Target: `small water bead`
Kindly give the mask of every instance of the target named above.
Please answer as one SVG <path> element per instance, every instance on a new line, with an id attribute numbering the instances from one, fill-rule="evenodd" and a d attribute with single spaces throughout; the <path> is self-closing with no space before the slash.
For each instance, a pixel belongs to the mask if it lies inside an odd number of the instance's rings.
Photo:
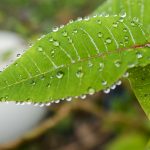
<path id="1" fill-rule="evenodd" d="M 136 25 L 134 21 L 131 21 L 131 26 L 135 27 L 134 26 Z"/>
<path id="2" fill-rule="evenodd" d="M 68 33 L 65 31 L 61 33 L 63 34 L 62 35 L 65 37 L 67 37 Z"/>
<path id="3" fill-rule="evenodd" d="M 74 33 L 76 34 L 78 31 L 77 29 L 74 29 L 73 32 Z"/>
<path id="4" fill-rule="evenodd" d="M 135 17 L 133 18 L 133 22 L 138 23 L 139 22 L 139 18 Z"/>
<path id="5" fill-rule="evenodd" d="M 104 92 L 106 94 L 110 93 L 110 89 L 105 89 Z"/>
<path id="6" fill-rule="evenodd" d="M 57 32 L 59 28 L 58 27 L 54 27 L 52 30 L 53 32 Z"/>
<path id="7" fill-rule="evenodd" d="M 103 37 L 103 33 L 101 32 L 99 32 L 98 35 L 99 38 L 102 38 Z"/>
<path id="8" fill-rule="evenodd" d="M 127 28 L 124 28 L 123 31 L 126 32 L 127 32 Z"/>
<path id="9" fill-rule="evenodd" d="M 84 19 L 85 21 L 89 21 L 90 17 L 88 16 L 87 15 Z"/>
<path id="10" fill-rule="evenodd" d="M 32 86 L 36 85 L 35 81 L 31 81 L 31 85 L 34 85 Z"/>
<path id="11" fill-rule="evenodd" d="M 80 98 L 82 99 L 86 99 L 86 95 L 81 95 Z"/>
<path id="12" fill-rule="evenodd" d="M 72 18 L 70 21 L 69 19 L 69 24 L 72 24 L 73 22 Z"/>
<path id="13" fill-rule="evenodd" d="M 51 42 L 54 40 L 51 36 L 49 39 L 50 43 Z"/>
<path id="14" fill-rule="evenodd" d="M 112 85 L 111 88 L 113 91 L 116 87 L 116 85 Z"/>
<path id="15" fill-rule="evenodd" d="M 60 79 L 64 76 L 64 72 L 60 71 L 58 71 L 56 75 L 57 78 Z"/>
<path id="16" fill-rule="evenodd" d="M 102 83 L 103 86 L 106 86 L 107 85 L 107 81 L 103 80 Z"/>
<path id="17" fill-rule="evenodd" d="M 99 63 L 99 71 L 102 71 L 104 68 L 104 63 L 100 62 L 102 63 Z"/>
<path id="18" fill-rule="evenodd" d="M 50 82 L 49 84 L 48 82 L 47 87 L 50 88 L 51 86 Z"/>
<path id="19" fill-rule="evenodd" d="M 78 21 L 82 21 L 82 17 L 78 17 L 77 20 Z"/>
<path id="20" fill-rule="evenodd" d="M 88 88 L 88 93 L 89 95 L 93 95 L 95 93 L 95 89 L 91 87 Z"/>
<path id="21" fill-rule="evenodd" d="M 129 73 L 127 72 L 122 76 L 125 78 L 129 77 Z"/>
<path id="22" fill-rule="evenodd" d="M 111 44 L 112 42 L 111 38 L 107 38 L 106 41 L 107 44 Z"/>
<path id="23" fill-rule="evenodd" d="M 39 52 L 43 52 L 43 48 L 40 46 L 39 45 L 38 50 Z"/>
<path id="24" fill-rule="evenodd" d="M 43 74 L 40 78 L 41 80 L 45 80 L 45 76 Z"/>
<path id="25" fill-rule="evenodd" d="M 55 103 L 58 103 L 56 104 L 60 103 L 60 100 L 56 100 Z"/>
<path id="26" fill-rule="evenodd" d="M 113 23 L 112 27 L 113 26 L 115 28 L 119 27 L 118 26 L 118 23 Z"/>
<path id="27" fill-rule="evenodd" d="M 69 97 L 65 100 L 70 101 L 72 100 L 72 97 Z"/>
<path id="28" fill-rule="evenodd" d="M 117 60 L 114 62 L 115 66 L 119 68 L 121 65 L 121 61 L 119 60 Z"/>
<path id="29" fill-rule="evenodd" d="M 60 45 L 58 41 L 53 41 L 53 45 L 57 47 Z"/>
<path id="30" fill-rule="evenodd" d="M 118 21 L 122 23 L 124 20 L 124 18 L 122 17 L 119 19 L 120 20 Z"/>
<path id="31" fill-rule="evenodd" d="M 88 67 L 92 67 L 93 66 L 92 62 L 89 61 L 88 63 Z"/>
<path id="32" fill-rule="evenodd" d="M 117 81 L 116 85 L 121 85 L 122 83 L 122 81 L 120 80 L 118 81 Z"/>
<path id="33" fill-rule="evenodd" d="M 97 20 L 97 23 L 100 24 L 103 22 L 101 20 Z"/>
<path id="34" fill-rule="evenodd" d="M 44 105 L 49 106 L 52 104 L 49 102 Z"/>
<path id="35" fill-rule="evenodd" d="M 125 18 L 126 16 L 126 12 L 125 11 L 121 11 L 119 15 L 120 17 Z"/>
<path id="36" fill-rule="evenodd" d="M 20 57 L 21 55 L 22 54 L 17 54 L 17 57 Z"/>
<path id="37" fill-rule="evenodd" d="M 143 56 L 143 54 L 139 52 L 137 52 L 136 55 L 138 59 L 142 58 Z"/>
<path id="38" fill-rule="evenodd" d="M 82 78 L 84 74 L 82 70 L 80 69 L 76 72 L 76 76 L 79 78 Z"/>

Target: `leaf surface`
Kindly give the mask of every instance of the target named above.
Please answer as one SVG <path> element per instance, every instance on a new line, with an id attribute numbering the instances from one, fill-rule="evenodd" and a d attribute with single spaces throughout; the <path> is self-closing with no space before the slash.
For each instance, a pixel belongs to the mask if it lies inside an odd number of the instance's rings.
<path id="1" fill-rule="evenodd" d="M 147 47 L 148 41 L 146 38 L 147 34 L 137 22 L 133 23 L 132 19 L 116 17 L 95 17 L 93 18 L 87 18 L 84 20 L 79 19 L 76 21 L 65 26 L 64 28 L 56 29 L 49 34 L 43 37 L 38 41 L 20 58 L 14 63 L 3 71 L 0 75 L 0 96 L 1 100 L 27 101 L 38 102 L 47 102 L 66 98 L 70 101 L 70 97 L 81 96 L 85 94 L 89 94 L 91 95 L 100 90 L 109 88 L 112 85 L 125 73 L 127 69 L 135 66 L 148 64 L 150 55 L 149 51 L 149 47 Z M 109 90 L 105 91 L 109 93 Z"/>

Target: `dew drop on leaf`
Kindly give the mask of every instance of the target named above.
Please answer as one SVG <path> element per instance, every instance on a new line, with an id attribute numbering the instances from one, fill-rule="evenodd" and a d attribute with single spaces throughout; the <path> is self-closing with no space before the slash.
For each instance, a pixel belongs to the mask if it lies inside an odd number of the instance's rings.
<path id="1" fill-rule="evenodd" d="M 98 35 L 99 38 L 103 37 L 103 33 L 101 32 L 99 32 Z"/>
<path id="2" fill-rule="evenodd" d="M 76 73 L 76 75 L 78 78 L 82 78 L 84 74 L 80 68 Z"/>
<path id="3" fill-rule="evenodd" d="M 102 85 L 104 86 L 107 85 L 107 81 L 102 81 Z"/>
<path id="4" fill-rule="evenodd" d="M 102 71 L 104 68 L 104 63 L 99 63 L 99 71 Z"/>
<path id="5" fill-rule="evenodd" d="M 59 42 L 58 41 L 54 41 L 53 44 L 54 46 L 58 47 L 59 46 Z"/>
<path id="6" fill-rule="evenodd" d="M 106 41 L 107 44 L 111 44 L 112 41 L 111 38 L 107 38 Z"/>
<path id="7" fill-rule="evenodd" d="M 43 49 L 40 45 L 38 48 L 39 53 L 40 52 L 44 51 L 43 50 Z"/>
<path id="8" fill-rule="evenodd" d="M 116 67 L 120 67 L 121 65 L 121 61 L 120 60 L 116 60 L 114 63 Z"/>
<path id="9" fill-rule="evenodd" d="M 64 72 L 60 71 L 58 71 L 56 75 L 57 78 L 60 79 L 64 76 Z"/>
<path id="10" fill-rule="evenodd" d="M 93 95 L 95 93 L 95 89 L 91 87 L 88 88 L 88 93 L 89 95 Z"/>

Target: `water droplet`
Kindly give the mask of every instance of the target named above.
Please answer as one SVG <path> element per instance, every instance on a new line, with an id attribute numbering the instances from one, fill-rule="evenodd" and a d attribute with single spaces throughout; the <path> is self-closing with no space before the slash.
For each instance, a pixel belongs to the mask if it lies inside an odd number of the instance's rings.
<path id="1" fill-rule="evenodd" d="M 21 55 L 22 54 L 17 54 L 17 57 L 20 57 Z"/>
<path id="2" fill-rule="evenodd" d="M 92 62 L 89 61 L 88 63 L 88 67 L 92 67 L 93 66 Z"/>
<path id="3" fill-rule="evenodd" d="M 76 72 L 76 76 L 79 78 L 82 78 L 84 74 L 82 70 L 80 69 Z"/>
<path id="4" fill-rule="evenodd" d="M 105 89 L 104 92 L 106 94 L 110 93 L 110 89 Z"/>
<path id="5" fill-rule="evenodd" d="M 99 38 L 102 38 L 103 37 L 103 33 L 101 32 L 99 32 L 98 35 Z"/>
<path id="6" fill-rule="evenodd" d="M 51 42 L 54 40 L 51 36 L 49 39 L 50 43 Z"/>
<path id="7" fill-rule="evenodd" d="M 122 81 L 120 80 L 115 84 L 117 85 L 121 85 L 122 83 Z"/>
<path id="8" fill-rule="evenodd" d="M 129 77 L 129 73 L 127 72 L 122 76 L 125 78 Z"/>
<path id="9" fill-rule="evenodd" d="M 81 99 L 85 99 L 86 97 L 86 95 L 81 95 L 80 97 Z"/>
<path id="10" fill-rule="evenodd" d="M 138 52 L 137 51 L 136 55 L 138 59 L 142 58 L 143 57 L 142 53 Z"/>
<path id="11" fill-rule="evenodd" d="M 89 95 L 93 95 L 95 93 L 95 89 L 91 87 L 88 88 L 88 93 Z"/>
<path id="12" fill-rule="evenodd" d="M 87 16 L 83 19 L 86 21 L 89 21 L 90 17 L 89 19 L 89 16 Z"/>
<path id="13" fill-rule="evenodd" d="M 78 32 L 77 29 L 74 29 L 73 32 L 74 33 L 76 34 Z"/>
<path id="14" fill-rule="evenodd" d="M 101 20 L 97 20 L 97 23 L 100 24 L 102 23 Z"/>
<path id="15" fill-rule="evenodd" d="M 31 81 L 31 83 L 34 87 L 35 83 L 36 85 L 35 81 Z"/>
<path id="16" fill-rule="evenodd" d="M 68 34 L 65 30 L 62 34 L 65 38 Z"/>
<path id="17" fill-rule="evenodd" d="M 52 30 L 53 32 L 57 32 L 59 28 L 58 27 L 54 27 Z"/>
<path id="18" fill-rule="evenodd" d="M 107 44 L 111 44 L 112 41 L 111 38 L 107 38 L 106 41 Z"/>
<path id="19" fill-rule="evenodd" d="M 123 31 L 126 32 L 127 32 L 127 28 L 124 28 Z"/>
<path id="20" fill-rule="evenodd" d="M 58 71 L 56 75 L 57 78 L 60 79 L 64 76 L 64 72 L 60 71 Z"/>
<path id="21" fill-rule="evenodd" d="M 119 27 L 118 26 L 118 24 L 117 23 L 113 23 L 112 27 L 113 26 L 115 28 Z"/>
<path id="22" fill-rule="evenodd" d="M 44 51 L 43 50 L 43 49 L 40 45 L 38 48 L 39 53 L 40 52 Z"/>
<path id="23" fill-rule="evenodd" d="M 77 20 L 78 21 L 82 21 L 82 17 L 78 17 Z"/>
<path id="24" fill-rule="evenodd" d="M 72 97 L 69 97 L 65 100 L 70 101 L 72 100 Z"/>
<path id="25" fill-rule="evenodd" d="M 60 103 L 60 100 L 56 100 L 55 103 Z"/>
<path id="26" fill-rule="evenodd" d="M 107 81 L 102 81 L 102 85 L 104 86 L 107 85 Z"/>
<path id="27" fill-rule="evenodd" d="M 135 26 L 135 22 L 133 21 L 131 21 L 131 26 L 135 27 L 133 26 Z"/>
<path id="28" fill-rule="evenodd" d="M 121 61 L 120 60 L 116 60 L 114 63 L 116 67 L 120 67 L 121 65 Z"/>
<path id="29" fill-rule="evenodd" d="M 126 16 L 126 12 L 125 11 L 121 11 L 119 15 L 120 17 L 125 18 Z"/>
<path id="30" fill-rule="evenodd" d="M 49 102 L 44 105 L 49 106 L 52 104 Z"/>
<path id="31" fill-rule="evenodd" d="M 54 41 L 53 44 L 54 46 L 58 47 L 59 46 L 59 42 L 58 41 Z"/>
<path id="32" fill-rule="evenodd" d="M 113 91 L 116 87 L 116 85 L 112 85 L 111 88 Z"/>
<path id="33" fill-rule="evenodd" d="M 99 71 L 102 71 L 104 68 L 104 63 L 100 62 L 102 63 L 99 63 Z"/>
<path id="34" fill-rule="evenodd" d="M 52 86 L 51 85 L 49 82 L 47 85 L 48 88 Z"/>

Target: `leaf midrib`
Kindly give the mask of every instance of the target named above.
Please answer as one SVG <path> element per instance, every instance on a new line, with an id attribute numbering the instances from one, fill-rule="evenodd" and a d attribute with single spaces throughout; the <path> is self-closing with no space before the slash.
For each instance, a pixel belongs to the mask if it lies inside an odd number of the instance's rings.
<path id="1" fill-rule="evenodd" d="M 126 49 L 126 51 L 131 49 L 135 50 L 133 49 L 140 49 L 148 47 L 146 46 L 150 44 L 148 41 L 147 43 L 139 45 L 133 45 L 127 48 L 121 48 L 114 50 L 110 51 L 112 50 L 110 50 L 106 52 L 102 52 L 104 53 L 94 55 L 90 57 L 83 58 L 78 61 L 77 61 L 74 63 L 66 64 L 62 66 L 60 66 L 57 68 L 55 68 L 51 70 L 35 75 L 30 78 L 24 79 L 19 82 L 14 82 L 16 83 L 11 84 L 0 89 L 1 90 L 2 90 L 9 87 L 25 82 L 29 80 L 31 80 L 42 75 L 46 75 L 48 73 L 58 69 L 58 71 L 61 67 L 61 69 L 64 68 L 65 68 L 72 65 L 83 62 L 88 61 L 93 59 L 102 57 L 108 54 L 112 54 L 117 53 L 121 51 L 125 51 Z"/>

